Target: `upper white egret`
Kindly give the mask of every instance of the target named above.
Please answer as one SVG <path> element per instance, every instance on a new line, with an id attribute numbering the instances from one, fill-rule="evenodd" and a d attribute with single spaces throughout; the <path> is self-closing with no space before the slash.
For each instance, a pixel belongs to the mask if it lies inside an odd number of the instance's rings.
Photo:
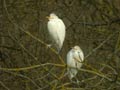
<path id="1" fill-rule="evenodd" d="M 84 61 L 84 56 L 83 52 L 79 46 L 75 46 L 68 52 L 67 57 L 67 73 L 70 80 L 72 80 L 73 77 L 75 77 L 78 71 L 78 68 L 79 70 L 82 66 L 82 62 Z"/>
<path id="2" fill-rule="evenodd" d="M 65 28 L 65 24 L 63 22 L 56 14 L 52 13 L 51 12 L 50 16 L 46 17 L 49 19 L 47 26 L 48 26 L 48 30 L 50 34 L 50 36 L 51 36 L 56 47 L 58 51 L 58 53 L 59 53 L 63 45 L 63 44 L 65 37 L 65 31 L 66 33 Z"/>

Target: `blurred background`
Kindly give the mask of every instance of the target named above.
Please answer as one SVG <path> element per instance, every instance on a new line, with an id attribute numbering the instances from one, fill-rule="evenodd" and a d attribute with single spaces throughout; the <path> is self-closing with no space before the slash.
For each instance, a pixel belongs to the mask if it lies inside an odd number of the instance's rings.
<path id="1" fill-rule="evenodd" d="M 120 86 L 120 0 L 0 0 L 0 90 L 119 90 Z M 66 26 L 66 35 L 63 47 L 61 52 L 59 56 L 52 50 L 46 47 L 50 40 L 47 28 L 47 21 L 46 16 L 53 12 L 59 16 L 64 22 Z M 75 83 L 71 83 L 67 76 L 63 76 L 66 71 L 66 67 L 62 67 L 63 63 L 60 61 L 59 57 L 63 58 L 64 64 L 66 61 L 66 55 L 70 48 L 78 44 L 82 49 L 86 58 L 85 59 L 85 63 L 82 68 L 84 70 L 80 70 L 77 76 L 80 82 L 79 84 Z M 90 70 L 86 72 L 85 70 Z"/>

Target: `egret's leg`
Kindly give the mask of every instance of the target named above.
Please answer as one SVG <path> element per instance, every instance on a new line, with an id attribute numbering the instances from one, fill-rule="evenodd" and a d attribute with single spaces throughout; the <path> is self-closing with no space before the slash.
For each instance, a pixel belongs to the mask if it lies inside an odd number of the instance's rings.
<path id="1" fill-rule="evenodd" d="M 52 39 L 52 43 L 48 44 L 47 43 L 47 48 L 50 48 L 55 44 L 53 40 Z"/>
<path id="2" fill-rule="evenodd" d="M 73 83 L 74 83 L 76 82 L 71 79 L 69 80 Z"/>
<path id="3" fill-rule="evenodd" d="M 77 86 L 79 87 L 81 86 L 79 86 L 80 82 L 77 78 L 78 77 L 75 77 Z"/>
<path id="4" fill-rule="evenodd" d="M 72 79 L 70 79 L 70 82 L 76 84 L 76 83 L 77 82 Z"/>
<path id="5" fill-rule="evenodd" d="M 76 82 L 79 86 L 80 81 L 77 79 L 76 78 Z"/>
<path id="6" fill-rule="evenodd" d="M 75 77 L 77 85 L 78 84 L 79 84 L 80 81 L 76 78 L 78 77 Z"/>
<path id="7" fill-rule="evenodd" d="M 58 52 L 57 50 L 57 53 L 60 54 L 61 48 L 57 48 Z"/>

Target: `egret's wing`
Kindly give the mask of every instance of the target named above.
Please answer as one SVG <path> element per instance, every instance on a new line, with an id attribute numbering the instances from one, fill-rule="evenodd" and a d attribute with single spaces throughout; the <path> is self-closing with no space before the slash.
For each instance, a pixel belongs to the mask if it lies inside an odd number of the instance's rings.
<path id="1" fill-rule="evenodd" d="M 80 48 L 79 52 L 79 56 L 83 62 L 84 59 L 84 55 L 82 50 Z"/>
<path id="2" fill-rule="evenodd" d="M 80 62 L 81 62 L 85 59 L 84 58 L 83 52 L 76 52 L 73 58 L 77 61 Z"/>
<path id="3" fill-rule="evenodd" d="M 59 53 L 61 49 L 61 43 L 63 42 L 61 42 L 59 34 L 60 34 L 58 30 L 57 31 L 56 33 L 57 37 L 57 42 L 56 42 L 58 46 L 57 47 Z"/>
<path id="4" fill-rule="evenodd" d="M 55 43 L 58 50 L 59 52 L 61 48 L 60 49 L 61 41 L 59 36 L 60 32 L 59 34 L 60 29 L 59 31 L 60 26 L 59 28 L 59 22 L 58 24 L 57 20 L 53 21 L 49 21 L 48 24 L 48 29 L 49 33 L 53 39 L 53 40 Z"/>
<path id="5" fill-rule="evenodd" d="M 55 14 L 51 14 L 50 17 L 51 15 L 55 17 L 55 18 L 48 21 L 48 28 L 49 32 L 56 44 L 57 50 L 58 48 L 58 51 L 59 53 L 62 47 L 65 36 L 65 26 L 62 20 L 58 18 Z"/>
<path id="6" fill-rule="evenodd" d="M 68 68 L 67 66 L 67 71 L 69 79 L 72 79 L 74 76 L 75 78 L 75 76 L 77 73 L 77 69 L 73 68 L 77 66 L 75 66 L 75 61 L 73 59 L 73 55 L 72 51 L 69 51 L 67 55 L 67 64 Z"/>
<path id="7" fill-rule="evenodd" d="M 57 26 L 55 22 L 53 21 L 49 21 L 48 24 L 48 29 L 49 33 L 54 40 L 58 39 L 57 38 L 57 29 L 56 31 L 57 27 Z"/>
<path id="8" fill-rule="evenodd" d="M 72 66 L 73 62 L 72 52 L 70 50 L 67 54 L 67 62 L 66 62 L 68 67 L 74 66 L 73 65 Z"/>
<path id="9" fill-rule="evenodd" d="M 63 43 L 63 42 L 65 38 L 65 26 L 62 20 L 60 19 L 59 19 L 55 22 L 57 22 L 57 30 L 58 42 L 57 41 L 59 48 L 58 46 L 58 51 L 59 53 L 62 47 Z"/>
<path id="10" fill-rule="evenodd" d="M 79 58 L 81 57 L 74 57 L 74 60 L 78 62 L 82 62 L 83 61 Z"/>
<path id="11" fill-rule="evenodd" d="M 64 39 L 65 39 L 65 26 L 62 20 L 60 19 L 59 18 L 58 23 L 57 27 L 58 25 L 57 30 L 58 28 L 57 32 L 58 30 L 58 35 L 60 42 L 60 47 L 62 47 Z"/>

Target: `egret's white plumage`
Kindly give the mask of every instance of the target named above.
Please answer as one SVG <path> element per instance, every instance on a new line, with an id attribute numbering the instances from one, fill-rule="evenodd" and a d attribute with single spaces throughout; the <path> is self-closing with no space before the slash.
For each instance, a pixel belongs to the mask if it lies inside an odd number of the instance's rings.
<path id="1" fill-rule="evenodd" d="M 79 70 L 82 66 L 82 62 L 84 61 L 84 56 L 83 52 L 79 46 L 75 46 L 68 52 L 67 57 L 67 67 L 68 65 L 67 70 L 68 76 L 70 79 L 71 81 L 73 77 L 75 77 L 78 71 L 78 68 Z"/>
<path id="2" fill-rule="evenodd" d="M 58 16 L 53 13 L 52 12 L 48 18 L 49 19 L 48 23 L 47 27 L 48 25 L 48 30 L 50 34 L 50 35 L 52 38 L 54 43 L 55 43 L 57 50 L 58 48 L 58 53 L 60 51 L 63 45 L 63 44 L 65 37 L 65 26 L 63 22 Z"/>

